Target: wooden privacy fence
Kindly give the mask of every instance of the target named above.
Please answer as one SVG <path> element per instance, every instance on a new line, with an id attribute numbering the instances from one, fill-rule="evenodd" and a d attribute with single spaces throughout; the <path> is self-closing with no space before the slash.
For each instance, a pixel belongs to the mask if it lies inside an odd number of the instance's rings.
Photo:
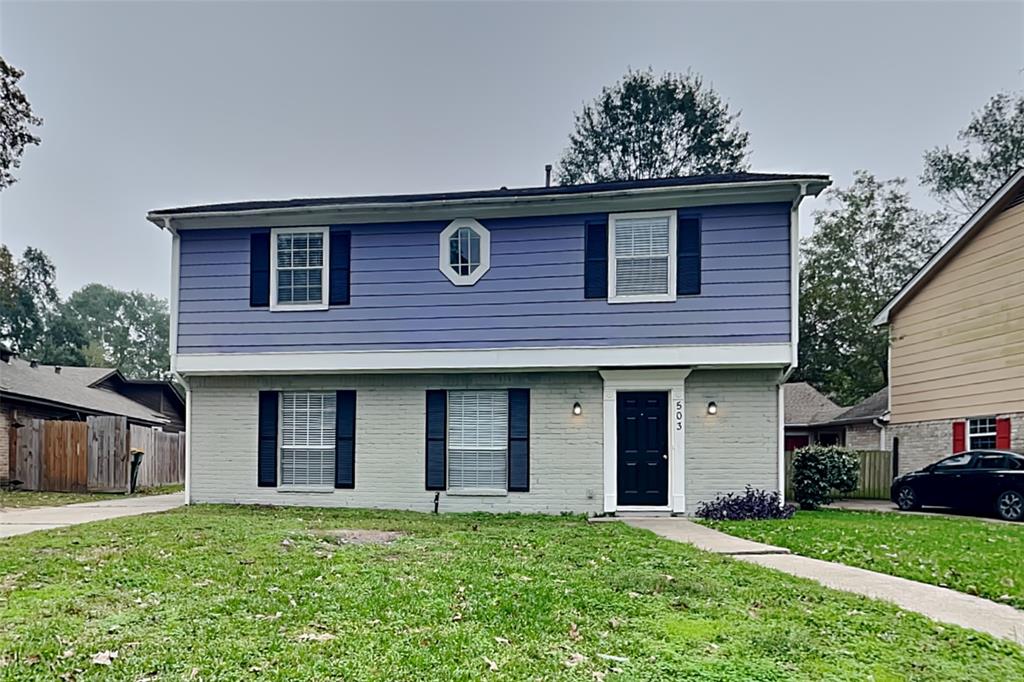
<path id="1" fill-rule="evenodd" d="M 866 499 L 889 499 L 890 486 L 892 479 L 892 452 L 888 451 L 864 450 L 854 451 L 859 461 L 859 479 L 857 489 L 844 496 L 849 498 Z M 793 467 L 794 451 L 785 451 L 785 470 L 786 496 L 787 500 L 793 500 Z"/>
<path id="2" fill-rule="evenodd" d="M 139 470 L 137 484 L 139 488 L 154 487 L 177 484 L 184 481 L 184 450 L 185 440 L 183 434 L 167 433 L 155 429 L 132 425 L 130 429 L 130 448 L 143 450 L 144 454 Z"/>
<path id="3" fill-rule="evenodd" d="M 165 433 L 160 430 L 128 424 L 125 417 L 102 416 L 88 418 L 86 422 L 32 419 L 25 425 L 17 428 L 15 466 L 12 478 L 22 482 L 22 488 L 29 490 L 70 492 L 128 492 L 130 488 L 130 452 L 134 447 L 144 451 L 136 487 L 142 488 L 183 483 L 185 474 L 184 459 L 185 433 Z"/>

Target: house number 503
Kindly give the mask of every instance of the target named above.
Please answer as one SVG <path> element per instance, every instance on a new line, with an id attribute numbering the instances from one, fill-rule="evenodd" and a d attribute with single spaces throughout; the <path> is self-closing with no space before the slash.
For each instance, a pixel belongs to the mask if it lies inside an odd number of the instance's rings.
<path id="1" fill-rule="evenodd" d="M 683 402 L 680 400 L 676 400 L 674 408 L 675 409 L 675 413 L 674 417 L 675 421 L 675 430 L 680 432 L 683 428 Z"/>

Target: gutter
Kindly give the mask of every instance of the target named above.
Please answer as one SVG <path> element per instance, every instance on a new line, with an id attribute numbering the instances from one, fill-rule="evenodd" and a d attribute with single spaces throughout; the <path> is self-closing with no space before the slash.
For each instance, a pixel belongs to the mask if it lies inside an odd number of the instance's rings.
<path id="1" fill-rule="evenodd" d="M 796 185 L 800 193 L 796 201 L 807 195 L 807 187 L 812 184 L 822 185 L 818 193 L 830 185 L 831 181 L 818 178 L 808 178 L 803 180 L 795 179 L 762 181 L 745 183 L 719 183 L 703 185 L 643 188 L 620 190 L 601 190 L 583 193 L 530 196 L 488 197 L 461 199 L 447 199 L 424 201 L 340 203 L 305 206 L 173 213 L 160 210 L 150 211 L 146 219 L 163 229 L 170 229 L 170 220 L 175 219 L 194 219 L 253 216 L 273 216 L 334 211 L 341 212 L 404 210 L 412 211 L 433 208 L 456 208 L 480 206 L 514 207 L 569 202 L 582 202 L 598 199 L 611 199 L 674 193 L 693 194 L 721 191 L 732 191 L 738 194 L 744 190 L 767 188 L 783 188 Z"/>

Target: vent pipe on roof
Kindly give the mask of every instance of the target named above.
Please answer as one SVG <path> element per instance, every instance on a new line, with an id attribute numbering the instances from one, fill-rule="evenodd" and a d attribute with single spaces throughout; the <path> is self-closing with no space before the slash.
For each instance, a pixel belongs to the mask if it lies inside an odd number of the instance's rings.
<path id="1" fill-rule="evenodd" d="M 62 369 L 62 367 L 60 366 L 55 366 L 54 369 L 54 373 L 56 374 L 60 374 Z"/>
<path id="2" fill-rule="evenodd" d="M 552 164 L 545 164 L 545 187 L 551 187 L 551 180 Z"/>
<path id="3" fill-rule="evenodd" d="M 30 367 L 33 368 L 37 368 L 38 366 L 38 361 L 36 360 L 31 360 L 30 363 Z"/>

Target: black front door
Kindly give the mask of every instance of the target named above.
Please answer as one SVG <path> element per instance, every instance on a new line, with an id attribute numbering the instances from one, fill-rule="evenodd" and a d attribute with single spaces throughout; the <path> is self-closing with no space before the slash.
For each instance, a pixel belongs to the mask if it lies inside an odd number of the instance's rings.
<path id="1" fill-rule="evenodd" d="M 668 455 L 667 392 L 618 392 L 617 397 L 617 502 L 618 506 L 643 505 L 664 506 L 668 505 Z"/>

